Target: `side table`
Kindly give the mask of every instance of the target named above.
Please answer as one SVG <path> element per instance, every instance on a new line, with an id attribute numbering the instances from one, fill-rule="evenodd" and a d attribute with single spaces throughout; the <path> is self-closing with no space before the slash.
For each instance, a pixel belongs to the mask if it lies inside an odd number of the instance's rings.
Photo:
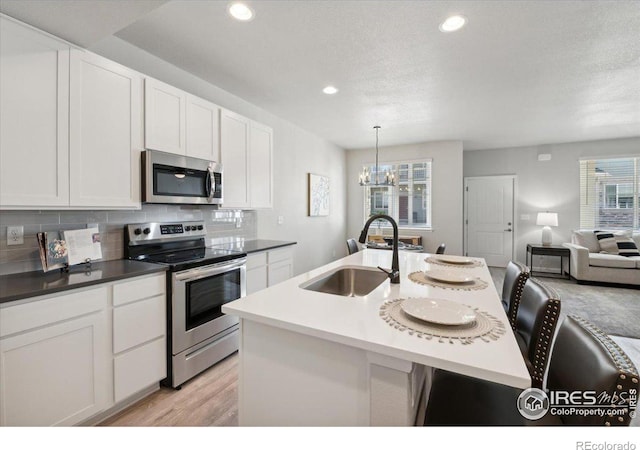
<path id="1" fill-rule="evenodd" d="M 540 276 L 554 276 L 570 279 L 570 250 L 562 245 L 527 244 L 526 263 L 530 270 L 532 276 L 534 275 L 533 266 L 533 255 L 548 256 L 560 256 L 560 273 L 550 272 L 535 272 Z M 567 272 L 564 271 L 564 259 L 567 258 Z"/>

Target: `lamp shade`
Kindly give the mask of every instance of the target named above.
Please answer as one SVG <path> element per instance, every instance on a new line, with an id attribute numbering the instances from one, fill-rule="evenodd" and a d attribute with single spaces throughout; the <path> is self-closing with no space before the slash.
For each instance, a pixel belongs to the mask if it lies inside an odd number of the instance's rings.
<path id="1" fill-rule="evenodd" d="M 536 225 L 549 226 L 558 226 L 558 217 L 557 213 L 547 212 L 539 212 L 537 215 Z"/>

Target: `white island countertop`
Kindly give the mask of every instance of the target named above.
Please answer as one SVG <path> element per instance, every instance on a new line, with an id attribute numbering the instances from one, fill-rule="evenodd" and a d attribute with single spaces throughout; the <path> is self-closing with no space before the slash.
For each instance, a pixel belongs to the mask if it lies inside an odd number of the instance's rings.
<path id="1" fill-rule="evenodd" d="M 399 251 L 401 284 L 391 285 L 388 279 L 365 297 L 347 297 L 306 290 L 298 287 L 341 266 L 391 267 L 392 251 L 366 249 L 263 290 L 224 305 L 223 312 L 236 315 L 243 319 L 326 340 L 395 358 L 447 370 L 519 388 L 530 388 L 530 377 L 485 263 L 481 267 L 467 268 L 454 268 L 457 272 L 479 277 L 488 283 L 488 287 L 481 290 L 465 291 L 426 286 L 415 283 L 408 278 L 409 273 L 431 269 L 448 269 L 440 265 L 433 265 L 424 261 L 430 254 Z M 387 299 L 425 297 L 449 300 L 464 304 L 488 313 L 502 321 L 506 332 L 496 340 L 487 342 L 477 338 L 472 344 L 463 345 L 459 342 L 441 342 L 436 338 L 428 340 L 394 328 L 380 317 L 380 307 Z"/>

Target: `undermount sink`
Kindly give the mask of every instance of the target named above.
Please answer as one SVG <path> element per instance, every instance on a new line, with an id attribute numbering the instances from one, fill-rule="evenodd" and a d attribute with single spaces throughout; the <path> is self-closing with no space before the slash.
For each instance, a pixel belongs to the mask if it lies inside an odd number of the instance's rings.
<path id="1" fill-rule="evenodd" d="M 315 279 L 300 285 L 302 289 L 331 294 L 351 297 L 367 295 L 386 280 L 388 279 L 388 275 L 376 268 L 371 268 L 356 266 L 346 266 L 326 273 Z"/>

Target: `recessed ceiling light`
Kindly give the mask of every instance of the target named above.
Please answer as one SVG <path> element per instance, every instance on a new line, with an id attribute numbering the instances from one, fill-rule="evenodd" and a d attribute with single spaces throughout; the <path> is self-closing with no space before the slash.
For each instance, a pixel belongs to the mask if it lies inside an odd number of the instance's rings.
<path id="1" fill-rule="evenodd" d="M 248 21 L 252 20 L 254 16 L 254 12 L 250 7 L 243 3 L 236 2 L 228 5 L 228 11 L 231 16 L 240 21 Z"/>
<path id="2" fill-rule="evenodd" d="M 337 93 L 338 91 L 338 89 L 333 86 L 328 86 L 323 89 L 323 92 L 326 94 L 332 95 Z"/>
<path id="3" fill-rule="evenodd" d="M 447 18 L 439 27 L 440 31 L 445 32 L 450 32 L 457 31 L 465 25 L 467 21 L 466 17 L 459 15 L 455 15 Z"/>

